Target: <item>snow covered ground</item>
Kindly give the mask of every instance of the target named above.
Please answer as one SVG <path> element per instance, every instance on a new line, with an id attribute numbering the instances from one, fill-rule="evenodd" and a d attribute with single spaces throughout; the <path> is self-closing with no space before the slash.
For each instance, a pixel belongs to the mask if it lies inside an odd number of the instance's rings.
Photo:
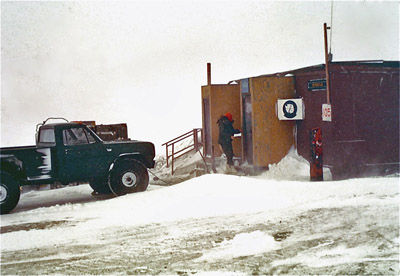
<path id="1" fill-rule="evenodd" d="M 399 176 L 345 180 L 341 181 L 308 182 L 308 163 L 292 152 L 278 164 L 271 166 L 269 171 L 257 177 L 209 174 L 171 186 L 150 185 L 146 192 L 117 197 L 91 196 L 91 188 L 87 185 L 44 191 L 33 191 L 23 194 L 17 208 L 10 214 L 1 216 L 1 274 L 109 274 L 116 275 L 139 274 L 205 275 L 312 274 L 361 274 L 399 275 Z"/>

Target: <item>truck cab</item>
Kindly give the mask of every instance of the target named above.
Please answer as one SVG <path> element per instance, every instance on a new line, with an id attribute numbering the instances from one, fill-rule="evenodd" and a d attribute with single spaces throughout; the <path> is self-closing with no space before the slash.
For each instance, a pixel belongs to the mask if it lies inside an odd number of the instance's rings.
<path id="1" fill-rule="evenodd" d="M 52 173 L 48 176 L 52 177 L 54 181 L 58 181 L 65 184 L 73 182 L 87 182 L 96 177 L 103 176 L 107 173 L 107 167 L 112 160 L 114 156 L 108 153 L 113 150 L 110 150 L 97 135 L 84 125 L 73 123 L 65 123 L 61 124 L 53 124 L 45 125 L 40 128 L 37 143 L 37 148 L 43 153 L 47 155 L 43 157 L 44 163 L 42 169 L 46 169 L 50 167 Z"/>

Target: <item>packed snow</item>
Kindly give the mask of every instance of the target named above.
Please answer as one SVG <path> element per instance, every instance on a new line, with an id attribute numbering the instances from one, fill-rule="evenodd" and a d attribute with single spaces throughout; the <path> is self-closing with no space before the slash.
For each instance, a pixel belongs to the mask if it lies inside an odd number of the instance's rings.
<path id="1" fill-rule="evenodd" d="M 169 186 L 155 185 L 153 180 L 147 191 L 120 197 L 102 196 L 92 196 L 89 184 L 44 191 L 31 191 L 22 195 L 19 205 L 12 213 L 1 217 L 1 264 L 2 274 L 135 274 L 225 275 L 280 274 L 374 274 L 399 275 L 399 176 L 354 179 L 339 181 L 308 182 L 309 164 L 292 150 L 280 163 L 270 166 L 269 171 L 255 177 L 218 174 L 208 174 Z M 156 174 L 166 170 L 164 165 Z"/>

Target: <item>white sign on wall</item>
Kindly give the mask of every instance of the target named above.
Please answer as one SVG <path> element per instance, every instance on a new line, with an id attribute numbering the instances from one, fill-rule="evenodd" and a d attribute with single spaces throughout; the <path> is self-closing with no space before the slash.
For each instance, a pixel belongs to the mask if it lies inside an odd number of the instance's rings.
<path id="1" fill-rule="evenodd" d="M 322 104 L 322 121 L 327 121 L 331 122 L 332 120 L 332 109 L 330 104 Z"/>
<path id="2" fill-rule="evenodd" d="M 303 120 L 304 116 L 303 99 L 278 99 L 277 104 L 277 111 L 278 119 L 281 120 Z"/>

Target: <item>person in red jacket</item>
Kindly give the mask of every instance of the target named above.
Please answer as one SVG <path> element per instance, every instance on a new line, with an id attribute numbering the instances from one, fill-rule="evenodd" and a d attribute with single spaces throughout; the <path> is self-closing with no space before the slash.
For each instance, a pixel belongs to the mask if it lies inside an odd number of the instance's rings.
<path id="1" fill-rule="evenodd" d="M 233 125 L 234 121 L 231 113 L 227 112 L 227 113 L 219 118 L 217 122 L 219 128 L 219 132 L 218 143 L 221 147 L 227 158 L 227 164 L 231 166 L 233 165 L 233 157 L 232 138 L 235 134 L 239 134 L 240 130 L 234 128 Z"/>

